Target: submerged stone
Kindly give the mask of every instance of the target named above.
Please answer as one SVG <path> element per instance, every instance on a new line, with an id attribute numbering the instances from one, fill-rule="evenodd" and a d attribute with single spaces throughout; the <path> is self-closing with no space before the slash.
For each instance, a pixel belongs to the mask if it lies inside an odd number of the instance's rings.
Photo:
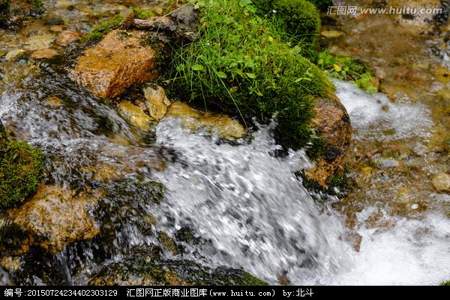
<path id="1" fill-rule="evenodd" d="M 102 98 L 112 97 L 116 97 L 123 93 L 127 88 L 133 85 L 145 82 L 157 76 L 156 67 L 156 51 L 146 44 L 146 35 L 144 31 L 134 31 L 114 30 L 107 34 L 99 44 L 85 51 L 83 55 L 78 59 L 76 66 L 72 73 L 73 77 L 76 82 L 89 90 L 95 95 Z"/>

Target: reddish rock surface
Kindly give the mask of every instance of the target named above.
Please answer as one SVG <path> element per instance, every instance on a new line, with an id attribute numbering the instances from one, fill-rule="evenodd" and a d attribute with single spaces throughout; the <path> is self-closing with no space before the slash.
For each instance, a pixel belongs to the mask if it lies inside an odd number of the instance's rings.
<path id="1" fill-rule="evenodd" d="M 95 95 L 102 98 L 109 98 L 116 97 L 123 93 L 127 88 L 135 84 L 142 83 L 155 78 L 157 74 L 155 69 L 156 65 L 156 53 L 150 46 L 144 46 L 145 32 L 141 31 L 132 31 L 114 30 L 106 35 L 101 42 L 92 48 L 85 51 L 83 55 L 79 58 L 76 66 L 73 72 L 73 77 L 75 81 L 89 90 Z"/>

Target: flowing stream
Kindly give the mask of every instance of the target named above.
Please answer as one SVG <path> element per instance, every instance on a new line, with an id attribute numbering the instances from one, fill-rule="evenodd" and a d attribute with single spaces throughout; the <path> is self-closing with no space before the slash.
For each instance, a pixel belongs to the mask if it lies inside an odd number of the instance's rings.
<path id="1" fill-rule="evenodd" d="M 449 207 L 450 195 L 443 193 L 417 193 L 431 208 L 422 214 L 389 214 L 388 204 L 395 201 L 378 186 L 367 183 L 359 192 L 357 201 L 363 208 L 356 213 L 356 227 L 348 228 L 344 214 L 334 207 L 342 200 L 334 196 L 306 190 L 298 171 L 313 165 L 303 150 L 290 152 L 285 156 L 278 156 L 280 147 L 273 141 L 272 130 L 276 124 L 262 125 L 248 138 L 231 143 L 223 141 L 204 132 L 192 133 L 182 127 L 177 119 L 165 119 L 158 124 L 154 135 L 142 136 L 117 114 L 115 109 L 93 97 L 68 79 L 64 72 L 55 71 L 51 65 L 19 59 L 15 61 L 0 60 L 0 120 L 19 139 L 23 139 L 45 152 L 46 184 L 77 190 L 102 188 L 108 194 L 90 214 L 109 231 L 100 238 L 75 242 L 56 255 L 32 255 L 21 261 L 21 270 L 17 279 L 19 284 L 87 284 L 92 275 L 113 263 L 124 263 L 128 256 L 135 256 L 134 247 L 163 246 L 158 234 L 164 232 L 183 247 L 181 252 L 163 251 L 163 259 L 188 260 L 210 267 L 225 266 L 244 270 L 270 283 L 350 285 L 411 284 L 437 284 L 450 278 L 450 215 L 442 207 Z M 428 104 L 408 100 L 392 102 L 382 92 L 371 96 L 349 82 L 335 81 L 337 95 L 348 111 L 355 132 L 353 137 L 359 144 L 399 142 L 407 141 L 416 152 L 424 152 L 424 141 L 432 136 L 434 122 Z M 129 8 L 121 1 L 47 1 L 54 18 L 62 16 L 73 31 L 85 31 L 92 26 L 91 16 L 125 11 Z M 0 37 L 0 51 L 23 49 L 34 50 L 53 42 L 56 34 L 48 23 L 37 20 L 28 25 L 22 32 L 2 31 Z M 160 204 L 148 201 L 150 192 L 142 188 L 142 183 L 155 180 L 162 183 L 167 189 Z M 439 164 L 430 154 L 406 162 L 413 164 L 420 159 L 420 168 L 428 170 Z M 375 212 L 381 212 L 389 219 L 388 226 L 370 226 L 369 221 Z M 128 181 L 98 180 L 97 171 L 105 169 Z M 177 235 L 185 229 L 192 231 L 194 243 L 178 239 Z M 381 186 L 394 186 L 393 177 L 382 174 Z M 380 161 L 389 171 L 400 162 L 389 159 Z M 0 267 L 0 285 L 8 282 L 8 272 Z M 125 1 L 134 4 L 151 6 L 163 1 Z M 356 235 L 361 239 L 357 248 L 350 237 Z M 55 96 L 62 102 L 56 105 L 48 100 Z M 383 198 L 384 202 L 370 202 L 369 198 Z M 403 179 L 400 183 L 408 188 L 411 182 Z M 416 209 L 417 204 L 407 202 L 408 208 Z M 448 67 L 448 55 L 443 59 Z"/>
<path id="2" fill-rule="evenodd" d="M 68 102 L 57 110 L 45 106 L 46 93 L 5 92 L 0 99 L 0 118 L 9 126 L 14 126 L 21 137 L 42 148 L 52 160 L 48 163 L 54 180 L 64 185 L 90 181 L 76 173 L 80 166 L 101 161 L 119 164 L 145 162 L 157 157 L 161 149 L 170 149 L 175 159 L 167 160 L 167 168 L 163 171 L 152 171 L 144 165 L 139 171 L 150 178 L 161 181 L 167 188 L 165 198 L 158 208 L 148 206 L 143 208 L 145 214 L 151 211 L 158 220 L 158 227 L 173 235 L 181 228 L 188 226 L 199 237 L 209 242 L 200 247 L 186 246 L 185 257 L 214 266 L 227 266 L 244 269 L 275 285 L 281 276 L 286 276 L 292 284 L 436 284 L 448 277 L 450 264 L 450 220 L 436 211 L 420 219 L 397 218 L 396 226 L 384 230 L 361 227 L 359 233 L 362 237 L 361 249 L 358 253 L 346 239 L 347 231 L 341 216 L 328 205 L 339 200 L 330 196 L 320 202 L 308 192 L 293 172 L 311 165 L 303 151 L 291 152 L 285 158 L 274 155 L 278 148 L 271 135 L 272 125 L 262 126 L 253 135 L 252 139 L 229 144 L 202 133 L 193 134 L 182 128 L 176 119 L 163 120 L 157 127 L 155 143 L 146 145 L 119 145 L 109 137 L 118 133 L 133 141 L 132 130 L 113 110 L 77 90 L 56 83 L 53 77 L 51 90 L 65 95 Z M 348 109 L 355 127 L 369 130 L 368 123 L 381 121 L 377 117 L 379 101 L 347 83 L 337 82 L 339 96 Z M 388 117 L 380 119 L 387 126 L 400 126 L 400 134 L 420 133 L 419 126 L 427 126 L 427 122 L 415 124 L 415 115 L 427 113 L 420 106 L 392 108 Z M 120 230 L 128 236 L 126 244 L 147 244 L 155 240 L 130 225 Z M 357 216 L 363 221 L 370 214 L 370 206 Z M 409 111 L 403 122 L 395 122 L 405 111 Z M 105 123 L 109 124 L 107 132 L 102 131 Z M 47 86 L 45 81 L 35 83 Z M 72 275 L 68 268 L 65 273 Z M 371 117 L 362 116 L 363 112 Z"/>

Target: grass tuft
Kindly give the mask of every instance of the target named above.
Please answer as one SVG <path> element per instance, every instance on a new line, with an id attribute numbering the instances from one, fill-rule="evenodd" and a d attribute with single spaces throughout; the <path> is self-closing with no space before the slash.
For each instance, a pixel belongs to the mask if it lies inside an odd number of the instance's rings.
<path id="1" fill-rule="evenodd" d="M 298 148 L 303 146 L 308 142 L 311 131 L 309 124 L 312 114 L 312 107 L 315 96 L 324 96 L 331 90 L 331 86 L 325 74 L 301 54 L 301 45 L 293 47 L 283 41 L 284 28 L 277 23 L 257 15 L 256 8 L 250 0 L 204 0 L 196 2 L 201 11 L 200 39 L 176 51 L 172 62 L 173 72 L 170 76 L 171 90 L 176 92 L 179 96 L 207 109 L 217 110 L 237 116 L 247 123 L 255 117 L 260 122 L 268 122 L 276 113 L 278 122 L 276 133 L 279 142 L 286 147 Z"/>
<path id="2" fill-rule="evenodd" d="M 369 93 L 374 93 L 378 91 L 377 85 L 374 77 L 369 69 L 362 63 L 356 60 L 346 56 L 335 55 L 330 53 L 329 51 L 325 50 L 319 54 L 318 65 L 321 69 L 325 70 L 331 76 L 338 79 L 345 80 L 354 81 L 357 85 L 359 87 Z"/>

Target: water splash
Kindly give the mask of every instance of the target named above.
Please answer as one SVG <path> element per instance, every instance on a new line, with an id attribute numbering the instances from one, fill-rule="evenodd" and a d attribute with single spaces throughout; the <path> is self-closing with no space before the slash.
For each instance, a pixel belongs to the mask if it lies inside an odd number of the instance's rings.
<path id="1" fill-rule="evenodd" d="M 392 140 L 413 137 L 428 137 L 430 134 L 430 128 L 433 124 L 431 119 L 429 110 L 422 104 L 401 103 L 401 102 L 392 103 L 385 94 L 379 93 L 371 95 L 358 88 L 352 83 L 338 80 L 334 80 L 337 95 L 349 113 L 352 122 L 352 126 L 357 129 L 356 138 L 372 138 L 388 140 Z M 385 134 L 391 130 L 392 134 Z"/>
<path id="2" fill-rule="evenodd" d="M 267 128 L 262 128 L 255 134 L 251 144 L 242 143 L 236 146 L 218 143 L 205 136 L 189 134 L 174 121 L 167 120 L 159 124 L 157 132 L 157 143 L 174 148 L 179 156 L 177 161 L 158 177 L 168 188 L 167 198 L 162 207 L 163 212 L 159 219 L 168 230 L 189 226 L 195 229 L 201 237 L 212 242 L 214 249 L 203 250 L 202 255 L 210 263 L 240 267 L 274 284 L 280 274 L 285 274 L 293 284 L 435 284 L 444 279 L 450 265 L 449 239 L 450 221 L 431 216 L 424 221 L 399 219 L 397 227 L 390 231 L 380 232 L 363 228 L 360 233 L 363 238 L 361 252 L 357 253 L 344 239 L 346 230 L 339 216 L 331 210 L 314 202 L 299 180 L 292 174 L 293 166 L 301 167 L 308 163 L 302 151 L 293 153 L 287 158 L 278 158 L 271 155 L 275 145 Z"/>

